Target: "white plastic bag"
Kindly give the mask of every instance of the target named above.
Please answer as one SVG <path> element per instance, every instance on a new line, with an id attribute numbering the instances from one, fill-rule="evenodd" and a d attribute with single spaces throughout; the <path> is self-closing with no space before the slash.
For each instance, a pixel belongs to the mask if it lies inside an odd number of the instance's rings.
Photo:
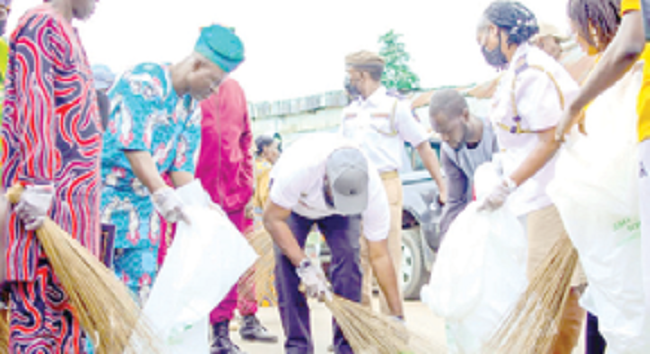
<path id="1" fill-rule="evenodd" d="M 636 124 L 637 120 L 636 103 L 642 77 L 641 67 L 637 66 L 623 79 L 593 102 L 586 113 L 587 137 L 573 132 L 567 145 L 561 152 L 556 165 L 556 176 L 548 188 L 548 192 L 559 211 L 566 229 L 579 254 L 581 264 L 587 277 L 589 285 L 581 300 L 581 305 L 599 318 L 599 329 L 607 341 L 608 353 L 620 354 L 650 353 L 650 336 L 644 326 L 646 312 L 643 297 L 640 231 L 639 227 L 638 172 Z"/>
<path id="2" fill-rule="evenodd" d="M 179 188 L 178 192 L 188 209 L 191 224 L 178 223 L 175 239 L 168 253 L 143 311 L 145 316 L 162 340 L 166 353 L 209 353 L 208 336 L 208 315 L 222 300 L 235 284 L 243 273 L 255 262 L 257 255 L 244 238 L 227 217 L 208 206 L 210 198 L 198 180 L 186 186 Z"/>
<path id="3" fill-rule="evenodd" d="M 438 315 L 446 319 L 448 340 L 456 348 L 450 348 L 450 352 L 465 353 L 479 353 L 526 287 L 526 253 L 527 246 L 525 232 L 521 223 L 507 207 L 491 212 L 477 212 L 478 203 L 473 202 L 453 222 L 443 241 L 428 285 L 423 288 L 421 299 Z M 477 168 L 475 185 L 479 198 L 489 192 L 495 183 L 501 183 L 492 165 L 488 163 Z"/>

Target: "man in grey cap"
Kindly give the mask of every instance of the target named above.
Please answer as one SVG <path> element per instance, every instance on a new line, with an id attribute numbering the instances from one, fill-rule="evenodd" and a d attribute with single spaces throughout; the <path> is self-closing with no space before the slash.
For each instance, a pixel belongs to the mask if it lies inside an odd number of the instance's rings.
<path id="1" fill-rule="evenodd" d="M 369 249 L 370 261 L 380 287 L 386 296 L 391 315 L 402 321 L 403 314 L 396 273 L 388 251 L 387 239 L 390 223 L 390 213 L 387 198 L 378 172 L 354 143 L 337 135 L 319 134 L 302 138 L 285 151 L 276 164 L 271 174 L 270 197 L 264 212 L 264 225 L 276 243 L 276 282 L 280 312 L 286 339 L 285 353 L 313 353 L 313 343 L 311 339 L 309 313 L 305 295 L 299 291 L 300 281 L 304 285 L 307 296 L 319 298 L 330 297 L 333 293 L 360 303 L 362 276 L 359 259 L 360 242 L 359 237 L 362 222 Z M 332 252 L 332 261 L 330 267 L 331 288 L 321 268 L 310 261 L 303 250 L 308 235 L 315 224 L 323 234 Z M 334 349 L 336 353 L 354 353 L 338 327 L 334 325 Z"/>

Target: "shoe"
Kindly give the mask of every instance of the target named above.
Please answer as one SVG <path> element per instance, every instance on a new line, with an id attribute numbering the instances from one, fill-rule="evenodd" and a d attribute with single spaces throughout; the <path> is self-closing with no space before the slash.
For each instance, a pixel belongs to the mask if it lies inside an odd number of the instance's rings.
<path id="1" fill-rule="evenodd" d="M 278 337 L 268 332 L 266 328 L 262 326 L 260 322 L 255 315 L 243 316 L 243 324 L 239 331 L 241 338 L 248 341 L 254 341 L 271 343 L 275 343 L 278 341 Z"/>
<path id="2" fill-rule="evenodd" d="M 247 354 L 240 350 L 239 347 L 232 342 L 229 336 L 229 321 L 223 321 L 212 325 L 212 342 L 210 348 L 210 354 Z"/>

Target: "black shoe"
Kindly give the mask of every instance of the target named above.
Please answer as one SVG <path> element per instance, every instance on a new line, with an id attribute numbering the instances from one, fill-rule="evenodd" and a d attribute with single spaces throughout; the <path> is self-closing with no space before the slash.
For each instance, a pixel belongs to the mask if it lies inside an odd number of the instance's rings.
<path id="1" fill-rule="evenodd" d="M 212 325 L 212 341 L 210 349 L 210 354 L 247 354 L 240 350 L 238 346 L 233 343 L 232 342 L 229 336 L 229 321 L 223 321 Z"/>
<path id="2" fill-rule="evenodd" d="M 271 343 L 275 343 L 278 341 L 278 337 L 269 333 L 267 329 L 262 326 L 260 322 L 255 315 L 243 316 L 243 324 L 239 331 L 241 338 L 248 341 L 255 341 Z"/>

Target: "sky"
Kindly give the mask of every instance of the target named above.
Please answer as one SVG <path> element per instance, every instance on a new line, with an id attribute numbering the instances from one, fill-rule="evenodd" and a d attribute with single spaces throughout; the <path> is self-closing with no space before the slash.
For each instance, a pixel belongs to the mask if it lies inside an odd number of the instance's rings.
<path id="1" fill-rule="evenodd" d="M 178 62 L 191 53 L 201 26 L 217 23 L 233 27 L 244 42 L 246 61 L 231 75 L 243 86 L 249 101 L 256 102 L 296 98 L 341 89 L 343 85 L 345 55 L 358 50 L 379 51 L 378 37 L 392 29 L 401 34 L 406 50 L 411 56 L 411 68 L 420 78 L 422 88 L 430 88 L 449 85 L 463 85 L 486 80 L 496 74 L 485 62 L 475 39 L 476 24 L 490 0 L 331 0 L 327 1 L 301 0 L 99 0 L 95 15 L 86 22 L 76 22 L 91 63 L 108 65 L 112 70 L 119 73 L 140 62 Z M 565 32 L 568 28 L 565 9 L 567 0 L 523 0 L 536 14 L 539 20 L 553 24 Z M 15 0 L 7 30 L 12 30 L 21 15 L 29 8 L 40 4 L 41 0 Z"/>

